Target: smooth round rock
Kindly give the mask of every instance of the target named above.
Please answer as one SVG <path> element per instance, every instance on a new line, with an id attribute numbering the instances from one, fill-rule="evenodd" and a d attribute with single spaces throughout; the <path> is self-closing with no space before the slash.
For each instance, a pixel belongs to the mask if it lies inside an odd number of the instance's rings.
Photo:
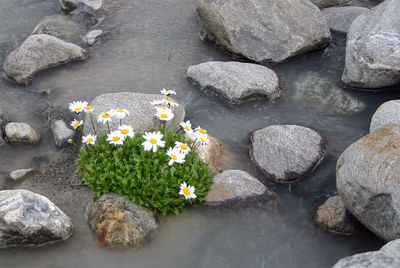
<path id="1" fill-rule="evenodd" d="M 104 94 L 97 97 L 89 104 L 94 107 L 93 116 L 94 122 L 97 133 L 108 132 L 107 125 L 97 121 L 99 115 L 112 109 L 124 108 L 130 112 L 130 115 L 121 120 L 125 124 L 132 126 L 135 132 L 140 133 L 147 131 L 153 130 L 155 122 L 159 120 L 155 116 L 156 111 L 153 105 L 150 104 L 151 101 L 163 99 L 163 96 L 154 94 L 149 94 L 126 92 L 119 92 L 115 93 Z M 185 109 L 180 105 L 176 107 L 171 108 L 174 114 L 174 118 L 170 121 L 167 122 L 167 127 L 172 127 L 176 129 L 180 129 L 180 124 L 183 120 L 185 115 Z M 85 130 L 85 134 L 93 133 L 93 128 L 90 122 L 90 117 L 86 113 L 84 126 Z M 120 123 L 119 120 L 113 120 L 110 124 L 111 130 L 116 130 Z"/>
<path id="2" fill-rule="evenodd" d="M 252 160 L 264 173 L 268 178 L 280 183 L 289 183 L 297 180 L 310 172 L 324 156 L 324 143 L 322 137 L 315 131 L 302 126 L 290 125 L 273 125 L 262 129 L 254 131 L 250 136 L 251 141 L 250 154 Z"/>
<path id="3" fill-rule="evenodd" d="M 31 82 L 32 78 L 35 73 L 44 69 L 60 65 L 72 61 L 86 59 L 87 55 L 86 51 L 82 48 L 76 45 L 46 34 L 36 34 L 28 37 L 20 47 L 10 53 L 7 57 L 4 63 L 3 70 L 7 77 L 21 85 L 27 85 Z"/>
<path id="4" fill-rule="evenodd" d="M 376 130 L 353 143 L 344 151 L 337 162 L 336 175 L 337 190 L 343 202 L 348 210 L 365 226 L 380 237 L 386 240 L 391 240 L 400 238 L 400 212 L 398 208 L 400 207 L 400 182 L 399 178 L 400 170 L 400 125 L 387 125 Z"/>
<path id="5" fill-rule="evenodd" d="M 11 122 L 6 125 L 5 129 L 5 133 L 7 137 L 8 141 L 12 142 L 13 143 L 20 143 L 35 144 L 39 143 L 40 139 L 40 135 L 39 132 L 30 125 L 26 123 L 19 123 Z"/>
<path id="6" fill-rule="evenodd" d="M 391 124 L 400 124 L 400 100 L 393 100 L 386 102 L 379 106 L 373 115 L 371 119 L 370 126 L 370 132 L 372 132 L 381 127 Z"/>
<path id="7" fill-rule="evenodd" d="M 368 8 L 352 6 L 343 6 L 337 7 L 326 8 L 322 10 L 322 14 L 323 14 L 327 22 L 330 29 L 334 31 L 347 34 L 348 30 L 355 19 L 362 14 L 370 10 Z"/>
<path id="8" fill-rule="evenodd" d="M 251 0 L 232 0 L 228 1 L 214 0 L 197 0 L 197 13 L 199 22 L 203 28 L 202 38 L 225 48 L 232 53 L 240 55 L 257 62 L 269 61 L 274 62 L 281 62 L 297 55 L 301 54 L 328 46 L 331 40 L 330 32 L 319 8 L 314 5 L 307 0 L 271 0 L 267 1 Z"/>
<path id="9" fill-rule="evenodd" d="M 67 215 L 45 197 L 26 190 L 4 190 L 0 192 L 0 247 L 5 247 L 23 245 L 41 245 L 52 242 L 68 239 L 74 230 L 71 222 Z"/>
<path id="10" fill-rule="evenodd" d="M 267 97 L 272 100 L 279 98 L 281 94 L 278 77 L 274 71 L 264 66 L 250 63 L 232 62 L 223 62 L 213 61 L 190 66 L 187 71 L 187 76 L 191 79 L 203 89 L 214 92 L 225 100 L 230 103 L 239 103 L 252 98 Z"/>
<path id="11" fill-rule="evenodd" d="M 369 11 L 357 17 L 348 31 L 346 48 L 345 67 L 341 78 L 342 82 L 350 86 L 354 87 L 370 89 L 377 89 L 393 85 L 400 83 L 400 51 L 399 47 L 400 41 L 400 7 L 400 1 L 396 0 L 386 0 Z"/>
<path id="12" fill-rule="evenodd" d="M 156 221 L 152 212 L 148 209 L 137 205 L 116 194 L 107 194 L 102 196 L 91 205 L 88 209 L 87 217 L 91 226 L 96 232 L 98 239 L 100 243 L 108 246 L 121 248 L 129 246 L 138 246 L 144 242 L 154 234 L 158 228 Z"/>

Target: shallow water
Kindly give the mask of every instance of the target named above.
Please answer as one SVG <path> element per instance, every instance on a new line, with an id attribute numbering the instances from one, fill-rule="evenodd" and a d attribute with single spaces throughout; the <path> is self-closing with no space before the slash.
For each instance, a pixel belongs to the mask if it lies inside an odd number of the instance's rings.
<path id="1" fill-rule="evenodd" d="M 321 199 L 335 191 L 335 165 L 340 153 L 350 144 L 368 132 L 370 119 L 377 106 L 387 100 L 400 97 L 395 91 L 380 93 L 347 91 L 367 104 L 367 108 L 360 114 L 353 116 L 338 115 L 329 107 L 311 105 L 293 98 L 295 90 L 293 83 L 302 72 L 315 71 L 339 84 L 341 72 L 344 64 L 344 37 L 336 37 L 334 42 L 326 49 L 304 55 L 283 64 L 271 66 L 285 81 L 286 96 L 279 102 L 274 104 L 263 101 L 252 101 L 239 106 L 228 106 L 211 94 L 201 91 L 184 78 L 187 66 L 213 60 L 232 60 L 230 56 L 213 47 L 204 44 L 198 37 L 199 27 L 195 19 L 195 0 L 119 0 L 99 26 L 108 33 L 97 43 L 88 49 L 90 56 L 85 62 L 72 64 L 43 72 L 35 76 L 33 86 L 19 87 L 4 79 L 0 80 L 0 107 L 9 112 L 12 121 L 27 122 L 40 129 L 42 140 L 38 146 L 3 146 L 0 152 L 0 188 L 5 180 L 5 173 L 13 169 L 30 167 L 32 158 L 45 155 L 51 159 L 59 154 L 53 145 L 41 115 L 47 104 L 66 106 L 73 100 L 90 100 L 103 93 L 126 91 L 148 93 L 158 93 L 162 87 L 177 90 L 176 98 L 186 109 L 186 118 L 207 129 L 209 133 L 225 143 L 228 155 L 222 164 L 225 169 L 233 168 L 246 170 L 274 189 L 279 195 L 286 207 L 277 213 L 258 209 L 221 210 L 193 209 L 178 216 L 162 217 L 160 225 L 160 231 L 156 238 L 142 248 L 119 251 L 99 247 L 87 224 L 75 223 L 76 230 L 72 238 L 62 243 L 40 248 L 24 248 L 4 249 L 0 251 L 0 267 L 113 267 L 330 267 L 340 258 L 360 252 L 377 249 L 384 243 L 366 230 L 356 236 L 340 236 L 329 234 L 315 227 L 312 220 L 312 213 Z M 266 182 L 251 162 L 248 155 L 248 133 L 273 124 L 294 124 L 308 126 L 320 132 L 328 140 L 328 154 L 312 174 L 290 188 Z M 17 1 L 0 0 L 0 65 L 6 55 L 20 44 L 44 16 L 60 12 L 58 1 L 23 0 Z M 364 6 L 372 6 L 374 1 L 359 1 Z M 50 92 L 46 96 L 39 92 Z"/>

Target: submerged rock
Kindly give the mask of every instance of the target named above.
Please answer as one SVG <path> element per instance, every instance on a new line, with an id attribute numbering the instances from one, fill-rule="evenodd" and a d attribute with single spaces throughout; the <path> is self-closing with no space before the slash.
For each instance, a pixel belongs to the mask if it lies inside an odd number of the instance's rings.
<path id="1" fill-rule="evenodd" d="M 342 82 L 350 86 L 362 88 L 368 88 L 375 89 L 400 83 L 400 50 L 399 46 L 400 42 L 400 15 L 400 1 L 396 0 L 387 0 L 367 12 L 361 15 L 354 21 L 349 30 L 347 37 L 345 68 L 342 77 Z"/>
<path id="2" fill-rule="evenodd" d="M 329 29 L 319 9 L 308 1 L 288 0 L 274 0 L 266 1 L 244 0 L 218 1 L 220 0 L 199 0 L 197 4 L 197 12 L 199 21 L 203 28 L 203 38 L 222 46 L 231 52 L 245 57 L 258 62 L 268 61 L 277 62 L 281 62 L 297 55 L 328 46 L 331 38 Z"/>
<path id="3" fill-rule="evenodd" d="M 237 62 L 223 62 L 213 61 L 191 66 L 187 69 L 187 76 L 191 79 L 203 89 L 213 91 L 231 103 L 239 103 L 248 99 L 262 97 L 267 97 L 272 100 L 279 98 L 281 93 L 279 86 L 279 79 L 275 72 L 261 65 Z"/>
<path id="4" fill-rule="evenodd" d="M 69 145 L 68 140 L 71 139 L 73 140 L 76 135 L 76 131 L 75 131 L 68 127 L 64 120 L 58 120 L 56 121 L 55 121 L 51 124 L 51 128 L 53 135 L 54 140 L 57 147 L 57 148 L 61 148 L 66 146 Z"/>
<path id="5" fill-rule="evenodd" d="M 16 246 L 21 245 L 40 245 L 51 242 L 68 239 L 72 233 L 73 229 L 72 223 L 68 217 L 46 197 L 34 193 L 26 190 L 4 190 L 0 192 L 0 247 Z"/>
<path id="6" fill-rule="evenodd" d="M 352 6 L 343 6 L 339 7 L 334 7 L 323 9 L 322 12 L 327 22 L 330 29 L 334 31 L 347 34 L 348 30 L 355 19 L 362 14 L 368 11 L 368 8 Z"/>
<path id="7" fill-rule="evenodd" d="M 239 170 L 227 170 L 214 176 L 212 180 L 211 190 L 207 193 L 206 198 L 206 205 L 220 205 L 225 204 L 230 202 L 241 201 L 245 201 L 254 200 L 267 197 L 267 196 L 271 197 L 273 194 L 261 183 L 255 178 L 246 172 Z"/>
<path id="8" fill-rule="evenodd" d="M 0 107 L 0 147 L 5 144 L 4 137 L 5 133 L 4 132 L 4 128 L 5 126 L 8 122 L 9 121 L 7 113 L 5 113 Z"/>
<path id="9" fill-rule="evenodd" d="M 41 70 L 63 64 L 75 60 L 81 60 L 86 59 L 87 55 L 85 50 L 75 44 L 69 43 L 55 37 L 45 34 L 36 34 L 28 37 L 21 46 L 9 54 L 4 63 L 3 69 L 6 75 L 17 83 L 23 85 L 28 85 L 32 79 L 32 76 L 37 72 Z"/>
<path id="10" fill-rule="evenodd" d="M 340 259 L 332 268 L 365 268 L 382 267 L 380 268 L 389 267 L 396 268 L 400 267 L 400 239 L 398 239 L 385 244 L 380 250 L 358 254 L 344 258 Z"/>
<path id="11" fill-rule="evenodd" d="M 386 240 L 391 240 L 400 238 L 400 213 L 398 209 L 400 205 L 400 182 L 398 178 L 400 173 L 400 125 L 387 125 L 376 130 L 353 143 L 344 151 L 337 162 L 336 175 L 337 190 L 342 200 L 346 207 L 363 225 L 382 238 Z"/>
<path id="12" fill-rule="evenodd" d="M 40 21 L 31 34 L 45 34 L 53 36 L 68 42 L 76 43 L 80 43 L 82 37 L 85 33 L 87 29 L 85 25 L 77 22 L 70 17 L 65 15 L 57 14 L 47 16 Z"/>
<path id="13" fill-rule="evenodd" d="M 31 168 L 27 169 L 22 169 L 14 170 L 9 173 L 9 177 L 15 181 L 19 180 L 23 180 L 28 178 L 39 173 L 38 170 Z"/>
<path id="14" fill-rule="evenodd" d="M 89 45 L 93 45 L 95 42 L 97 37 L 101 35 L 104 32 L 101 30 L 92 30 L 83 37 L 84 42 L 85 42 Z"/>
<path id="15" fill-rule="evenodd" d="M 334 6 L 343 4 L 351 1 L 349 0 L 310 0 L 311 2 L 321 8 L 325 8 Z"/>
<path id="16" fill-rule="evenodd" d="M 153 235 L 157 231 L 158 227 L 155 219 L 153 213 L 148 209 L 137 205 L 116 194 L 107 194 L 102 196 L 89 207 L 87 215 L 91 227 L 95 230 L 100 243 L 108 246 L 121 248 L 129 246 L 139 246 Z"/>
<path id="17" fill-rule="evenodd" d="M 321 136 L 315 131 L 305 127 L 293 125 L 273 125 L 262 129 L 254 131 L 250 136 L 251 141 L 250 154 L 252 160 L 265 174 L 268 178 L 280 183 L 289 183 L 299 179 L 311 171 L 317 165 L 324 155 L 324 142 Z"/>
<path id="18" fill-rule="evenodd" d="M 358 113 L 365 109 L 365 104 L 345 91 L 325 77 L 321 77 L 317 72 L 305 72 L 299 76 L 295 83 L 296 91 L 295 98 L 300 100 L 309 102 L 312 105 L 318 105 L 320 104 L 332 107 L 336 113 L 350 115 Z"/>
<path id="19" fill-rule="evenodd" d="M 371 120 L 370 127 L 370 132 L 372 132 L 381 127 L 391 124 L 400 124 L 400 100 L 393 100 L 386 102 L 379 106 L 373 115 Z"/>
<path id="20" fill-rule="evenodd" d="M 97 97 L 89 104 L 94 107 L 93 116 L 94 123 L 98 134 L 104 131 L 107 132 L 107 125 L 96 121 L 99 115 L 112 109 L 125 108 L 131 113 L 126 117 L 121 121 L 125 124 L 132 126 L 135 132 L 142 133 L 153 129 L 156 121 L 155 114 L 155 110 L 154 106 L 150 104 L 151 101 L 163 99 L 163 96 L 154 94 L 149 94 L 126 92 L 118 92 L 114 93 L 104 94 Z M 181 106 L 175 107 L 175 106 L 171 108 L 174 114 L 174 118 L 167 123 L 167 127 L 172 127 L 176 129 L 180 128 L 179 124 L 183 121 L 185 114 L 185 109 Z M 86 134 L 90 132 L 93 133 L 90 118 L 86 113 L 84 126 Z M 115 130 L 119 125 L 119 120 L 113 120 L 110 124 L 111 130 Z"/>
<path id="21" fill-rule="evenodd" d="M 64 12 L 68 13 L 72 11 L 77 8 L 81 9 L 88 13 L 89 14 L 94 15 L 97 11 L 101 9 L 103 2 L 102 0 L 59 0 L 61 7 Z"/>
<path id="22" fill-rule="evenodd" d="M 11 122 L 6 125 L 5 129 L 5 133 L 9 142 L 16 143 L 37 144 L 40 140 L 40 136 L 39 132 L 30 125 L 26 123 L 19 123 Z"/>
<path id="23" fill-rule="evenodd" d="M 357 224 L 355 220 L 352 215 L 348 212 L 343 203 L 338 195 L 335 195 L 328 198 L 322 205 L 318 207 L 315 217 L 315 221 L 322 227 L 327 230 L 334 233 L 345 234 L 353 234 L 357 233 Z"/>

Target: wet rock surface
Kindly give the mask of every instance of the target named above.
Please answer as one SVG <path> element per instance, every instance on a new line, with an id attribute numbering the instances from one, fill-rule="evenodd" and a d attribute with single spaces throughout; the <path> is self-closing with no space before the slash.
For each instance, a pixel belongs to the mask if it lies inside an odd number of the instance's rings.
<path id="1" fill-rule="evenodd" d="M 107 194 L 102 196 L 91 205 L 88 209 L 87 217 L 91 226 L 96 232 L 99 242 L 108 246 L 121 248 L 129 246 L 139 246 L 157 232 L 158 226 L 152 212 L 148 209 L 137 205 L 116 194 Z"/>
<path id="2" fill-rule="evenodd" d="M 267 61 L 280 62 L 300 54 L 325 47 L 328 45 L 331 39 L 329 29 L 319 9 L 308 1 L 278 0 L 265 1 L 245 0 L 222 1 L 214 0 L 199 0 L 197 3 L 197 11 L 198 19 L 203 28 L 203 39 L 217 44 L 225 48 L 229 51 L 235 54 L 241 55 L 251 60 L 259 62 Z"/>
<path id="3" fill-rule="evenodd" d="M 73 228 L 72 224 L 68 216 L 45 197 L 26 190 L 4 190 L 0 192 L 0 247 L 5 247 L 23 245 L 40 245 L 56 241 L 65 240 L 72 234 Z"/>
<path id="4" fill-rule="evenodd" d="M 59 0 L 61 7 L 64 12 L 68 13 L 78 8 L 83 10 L 89 14 L 93 15 L 99 10 L 100 10 L 103 4 L 103 0 Z"/>
<path id="5" fill-rule="evenodd" d="M 334 6 L 343 4 L 351 1 L 349 0 L 310 0 L 311 2 L 321 8 L 325 8 Z"/>
<path id="6" fill-rule="evenodd" d="M 344 151 L 337 162 L 336 175 L 337 190 L 343 202 L 348 210 L 365 226 L 380 237 L 386 240 L 392 240 L 400 237 L 400 217 L 398 209 L 400 202 L 400 183 L 397 178 L 400 173 L 400 125 L 387 125 L 376 130 L 353 143 Z"/>
<path id="7" fill-rule="evenodd" d="M 39 171 L 35 169 L 31 168 L 27 168 L 29 169 L 22 169 L 14 170 L 9 173 L 9 177 L 15 181 L 19 180 L 23 180 L 28 178 L 34 175 L 39 173 Z"/>
<path id="8" fill-rule="evenodd" d="M 94 123 L 98 134 L 104 131 L 108 133 L 107 125 L 97 121 L 99 115 L 112 109 L 124 108 L 130 112 L 130 115 L 126 117 L 122 120 L 123 124 L 131 125 L 135 132 L 142 133 L 153 129 L 156 121 L 155 114 L 156 111 L 153 105 L 150 104 L 151 101 L 164 99 L 161 95 L 124 92 L 119 92 L 115 93 L 104 94 L 97 97 L 89 104 L 94 107 L 93 116 Z M 176 129 L 180 128 L 179 124 L 183 121 L 185 114 L 184 108 L 181 105 L 177 107 L 171 107 L 175 117 L 170 121 L 167 122 L 167 127 L 172 127 Z M 92 132 L 93 127 L 91 125 L 89 115 L 86 115 L 84 120 L 85 124 L 84 125 L 86 133 Z M 120 123 L 119 120 L 113 120 L 110 124 L 111 130 L 117 129 Z"/>
<path id="9" fill-rule="evenodd" d="M 5 127 L 5 133 L 7 138 L 9 142 L 14 143 L 36 144 L 38 144 L 40 140 L 40 136 L 39 132 L 30 125 L 26 123 L 22 123 L 10 122 L 12 123 L 8 123 Z"/>
<path id="10" fill-rule="evenodd" d="M 370 10 L 368 8 L 351 6 L 343 6 L 339 7 L 334 7 L 323 9 L 322 12 L 327 22 L 330 29 L 334 31 L 347 34 L 348 30 L 355 19 L 362 14 Z"/>
<path id="11" fill-rule="evenodd" d="M 302 126 L 290 125 L 273 125 L 262 129 L 254 131 L 250 136 L 251 141 L 250 156 L 253 161 L 264 173 L 268 178 L 280 183 L 289 183 L 297 180 L 311 171 L 318 163 L 324 155 L 324 142 L 322 137 L 315 131 Z"/>
<path id="12" fill-rule="evenodd" d="M 76 131 L 75 131 L 68 127 L 64 120 L 57 120 L 51 124 L 51 129 L 56 146 L 56 147 L 61 148 L 69 145 L 68 140 L 70 139 L 74 140 L 74 138 L 76 135 Z"/>
<path id="13" fill-rule="evenodd" d="M 281 93 L 279 86 L 279 79 L 275 72 L 261 65 L 237 62 L 223 62 L 213 61 L 190 66 L 187 71 L 187 76 L 191 79 L 203 89 L 214 92 L 230 103 L 238 103 L 252 98 L 267 97 L 272 100 L 279 98 Z"/>
<path id="14" fill-rule="evenodd" d="M 89 45 L 93 45 L 95 42 L 97 37 L 101 36 L 103 32 L 102 30 L 93 30 L 89 32 L 83 37 L 84 42 L 85 42 Z"/>
<path id="15" fill-rule="evenodd" d="M 4 135 L 5 135 L 4 128 L 7 123 L 8 123 L 9 119 L 7 113 L 0 108 L 0 147 L 5 144 Z"/>
<path id="16" fill-rule="evenodd" d="M 400 29 L 398 26 L 400 23 L 400 2 L 397 0 L 387 0 L 357 18 L 350 27 L 347 37 L 345 67 L 342 77 L 342 82 L 350 86 L 354 87 L 374 89 L 394 85 L 400 82 L 400 49 L 397 48 L 400 41 Z"/>
<path id="17" fill-rule="evenodd" d="M 72 61 L 86 59 L 87 55 L 85 50 L 76 45 L 46 34 L 35 34 L 37 35 L 32 35 L 27 38 L 20 47 L 10 53 L 7 57 L 4 63 L 3 70 L 7 76 L 18 84 L 23 85 L 28 85 L 31 81 L 34 74 L 39 71 L 47 68 L 57 66 Z"/>
<path id="18" fill-rule="evenodd" d="M 400 124 L 400 100 L 393 100 L 386 102 L 379 106 L 373 115 L 371 119 L 370 128 L 370 132 L 372 132 L 381 127 L 391 124 Z"/>

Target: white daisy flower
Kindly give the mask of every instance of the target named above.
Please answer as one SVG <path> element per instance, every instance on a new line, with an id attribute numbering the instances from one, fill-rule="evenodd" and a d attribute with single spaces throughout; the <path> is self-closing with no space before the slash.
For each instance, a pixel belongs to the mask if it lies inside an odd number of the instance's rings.
<path id="1" fill-rule="evenodd" d="M 176 92 L 172 90 L 166 90 L 164 87 L 161 91 L 161 95 L 162 94 L 166 96 L 170 96 L 172 94 L 176 95 Z"/>
<path id="2" fill-rule="evenodd" d="M 167 165 L 171 166 L 174 162 L 181 164 L 185 162 L 185 155 L 183 154 L 178 150 L 174 148 L 169 148 L 166 154 L 171 158 Z"/>
<path id="3" fill-rule="evenodd" d="M 160 100 L 155 100 L 149 103 L 152 105 L 159 105 L 166 104 L 166 100 L 164 99 Z"/>
<path id="4" fill-rule="evenodd" d="M 84 109 L 85 113 L 92 113 L 94 109 L 94 107 L 90 105 L 86 106 Z"/>
<path id="5" fill-rule="evenodd" d="M 125 137 L 125 136 L 121 134 L 121 131 L 117 130 L 116 131 L 112 131 L 107 135 L 107 139 L 105 140 L 109 141 L 110 144 L 119 145 L 123 145 L 123 144 Z"/>
<path id="6" fill-rule="evenodd" d="M 82 120 L 78 121 L 79 120 L 74 119 L 71 123 L 70 125 L 75 129 L 76 129 L 83 124 L 83 121 Z"/>
<path id="7" fill-rule="evenodd" d="M 180 186 L 180 190 L 179 195 L 183 195 L 185 198 L 186 199 L 192 199 L 197 198 L 196 194 L 194 193 L 195 191 L 195 187 L 193 186 L 187 185 L 186 182 L 183 182 Z"/>
<path id="8" fill-rule="evenodd" d="M 126 117 L 124 116 L 129 116 L 130 113 L 129 112 L 127 109 L 119 108 L 120 109 L 116 109 L 112 110 L 111 114 L 112 116 L 117 118 L 118 119 L 122 119 Z"/>
<path id="9" fill-rule="evenodd" d="M 175 149 L 176 149 L 180 152 L 185 155 L 189 153 L 191 150 L 191 149 L 187 144 L 176 141 L 175 144 L 174 150 Z"/>
<path id="10" fill-rule="evenodd" d="M 106 122 L 110 122 L 112 121 L 111 114 L 110 112 L 107 112 L 103 113 L 98 116 L 98 120 L 96 121 L 104 123 L 105 124 Z"/>
<path id="11" fill-rule="evenodd" d="M 191 127 L 191 124 L 189 120 L 185 121 L 187 122 L 182 122 L 181 121 L 180 126 L 183 128 L 185 132 L 189 134 L 193 133 L 193 131 Z"/>
<path id="12" fill-rule="evenodd" d="M 156 116 L 157 116 L 159 120 L 166 121 L 171 121 L 169 120 L 173 119 L 174 115 L 172 111 L 170 109 L 166 110 L 162 109 L 157 109 Z"/>
<path id="13" fill-rule="evenodd" d="M 78 115 L 81 112 L 87 107 L 88 103 L 89 102 L 83 101 L 84 102 L 80 101 L 73 101 L 73 102 L 69 104 L 69 109 L 73 112 L 77 113 Z"/>
<path id="14" fill-rule="evenodd" d="M 169 99 L 164 101 L 166 102 L 165 103 L 169 106 L 171 107 L 175 106 L 179 106 L 180 105 L 173 100 Z"/>
<path id="15" fill-rule="evenodd" d="M 83 136 L 82 139 L 82 143 L 89 144 L 93 144 L 91 145 L 95 144 L 97 137 L 96 135 L 88 134 L 87 136 Z"/>
<path id="16" fill-rule="evenodd" d="M 207 134 L 197 134 L 196 136 L 198 141 L 200 141 L 201 145 L 207 145 L 210 141 Z"/>
<path id="17" fill-rule="evenodd" d="M 171 109 L 165 106 L 158 106 L 154 108 L 158 110 L 160 109 L 163 110 L 169 110 Z"/>
<path id="18" fill-rule="evenodd" d="M 164 135 L 159 131 L 157 132 L 145 132 L 145 135 L 144 133 L 143 137 L 146 141 L 142 143 L 142 147 L 143 146 L 145 151 L 149 151 L 151 150 L 154 152 L 156 152 L 158 146 L 163 147 L 165 147 L 165 141 L 160 140 L 162 139 Z"/>
<path id="19" fill-rule="evenodd" d="M 125 135 L 123 136 L 128 137 L 133 138 L 135 134 L 132 127 L 127 125 L 121 125 L 123 126 L 119 126 L 118 129 L 122 135 Z"/>
<path id="20" fill-rule="evenodd" d="M 207 134 L 207 131 L 199 126 L 195 129 L 195 132 L 205 135 Z"/>

